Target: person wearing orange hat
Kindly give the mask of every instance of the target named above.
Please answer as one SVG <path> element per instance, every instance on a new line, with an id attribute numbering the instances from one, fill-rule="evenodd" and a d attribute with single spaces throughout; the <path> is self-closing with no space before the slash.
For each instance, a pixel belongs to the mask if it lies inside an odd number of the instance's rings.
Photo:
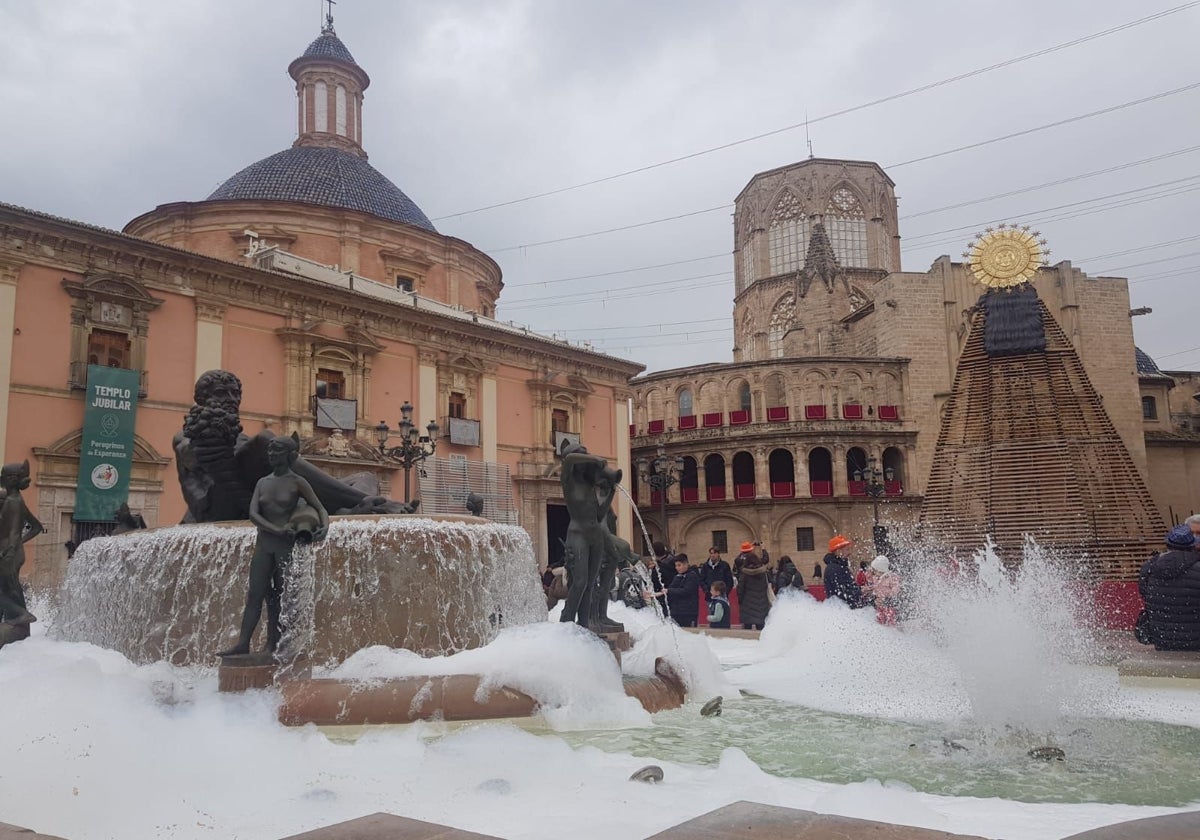
<path id="1" fill-rule="evenodd" d="M 741 543 L 741 552 L 735 559 L 733 569 L 740 609 L 740 616 L 743 628 L 763 630 L 771 605 L 770 574 L 769 559 L 759 541 Z"/>
<path id="2" fill-rule="evenodd" d="M 840 533 L 829 540 L 829 552 L 823 557 L 824 571 L 824 579 L 826 598 L 839 598 L 853 609 L 862 607 L 865 603 L 862 589 L 856 584 L 849 567 L 849 559 L 841 553 L 853 546 L 853 542 Z"/>

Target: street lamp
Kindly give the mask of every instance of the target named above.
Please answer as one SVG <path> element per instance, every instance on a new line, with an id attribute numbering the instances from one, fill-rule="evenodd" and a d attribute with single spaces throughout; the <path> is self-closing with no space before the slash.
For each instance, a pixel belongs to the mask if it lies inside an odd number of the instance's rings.
<path id="1" fill-rule="evenodd" d="M 660 442 L 657 447 L 657 454 L 653 459 L 639 458 L 637 464 L 639 474 L 652 490 L 660 492 L 661 512 L 664 544 L 670 546 L 670 541 L 667 514 L 667 494 L 668 488 L 678 483 L 685 466 L 684 456 L 669 458 L 665 452 L 665 446 Z"/>
<path id="2" fill-rule="evenodd" d="M 405 504 L 410 503 L 410 471 L 433 454 L 436 448 L 437 436 L 440 429 L 437 423 L 432 421 L 426 426 L 427 435 L 421 435 L 412 420 L 413 406 L 406 400 L 401 407 L 402 418 L 399 424 L 400 445 L 389 448 L 387 444 L 392 430 L 382 419 L 374 428 L 378 444 L 378 450 L 382 456 L 398 464 L 404 471 Z"/>
<path id="3" fill-rule="evenodd" d="M 879 498 L 885 494 L 886 488 L 884 481 L 891 482 L 894 477 L 894 468 L 888 467 L 880 472 L 875 456 L 870 456 L 866 466 L 855 470 L 852 476 L 856 482 L 863 483 L 866 494 L 871 497 L 873 505 L 873 539 L 877 553 L 885 553 L 888 545 L 887 528 L 879 523 Z"/>

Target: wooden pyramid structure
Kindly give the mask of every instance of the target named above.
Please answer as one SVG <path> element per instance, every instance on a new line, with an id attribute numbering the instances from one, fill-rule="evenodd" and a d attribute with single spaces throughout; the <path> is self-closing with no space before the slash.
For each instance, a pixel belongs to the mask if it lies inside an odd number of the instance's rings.
<path id="1" fill-rule="evenodd" d="M 1045 546 L 1087 556 L 1092 575 L 1110 579 L 1134 579 L 1141 564 L 1160 546 L 1166 528 L 1141 475 L 1088 378 L 1076 350 L 1031 286 L 1023 285 L 1012 290 L 992 289 L 981 297 L 957 368 L 953 389 L 945 409 L 920 517 L 925 540 L 973 551 L 990 535 L 1007 563 L 1019 562 L 1026 534 Z"/>

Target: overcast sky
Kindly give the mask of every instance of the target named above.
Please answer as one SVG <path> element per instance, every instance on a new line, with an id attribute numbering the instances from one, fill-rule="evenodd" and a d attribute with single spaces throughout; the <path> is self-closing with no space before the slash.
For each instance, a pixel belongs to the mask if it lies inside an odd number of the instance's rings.
<path id="1" fill-rule="evenodd" d="M 808 157 L 803 127 L 593 186 L 469 215 L 451 215 L 613 175 L 814 119 L 810 134 L 816 156 L 876 160 L 898 184 L 904 270 L 922 271 L 940 254 L 959 255 L 975 230 L 990 220 L 1033 222 L 1048 239 L 1054 255 L 1088 271 L 1130 277 L 1132 306 L 1152 306 L 1155 313 L 1134 319 L 1138 343 L 1166 368 L 1200 367 L 1194 285 L 1200 267 L 1200 87 L 1049 129 L 920 162 L 909 161 L 1199 83 L 1200 5 L 1081 44 L 839 117 L 825 115 L 1086 36 L 1180 5 L 1182 0 L 1133 4 L 1111 0 L 974 2 L 803 2 L 799 0 L 551 2 L 342 0 L 334 7 L 337 33 L 372 79 L 364 107 L 364 144 L 372 163 L 422 207 L 441 232 L 463 238 L 498 259 L 506 282 L 498 315 L 660 369 L 732 358 L 732 224 L 728 204 L 755 173 Z M 296 98 L 286 67 L 319 32 L 323 5 L 315 0 L 96 0 L 0 0 L 0 200 L 115 229 L 161 203 L 202 200 L 233 172 L 292 144 Z M 928 211 L 1164 155 L 1158 161 L 954 209 Z M 536 243 L 700 211 L 686 218 L 553 244 Z M 565 279 L 694 259 L 663 268 L 569 281 Z"/>

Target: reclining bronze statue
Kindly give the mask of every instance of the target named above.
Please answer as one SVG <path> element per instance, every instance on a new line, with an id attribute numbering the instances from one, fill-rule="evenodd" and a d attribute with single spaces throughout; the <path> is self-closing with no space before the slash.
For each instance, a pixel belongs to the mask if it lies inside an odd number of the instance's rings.
<path id="1" fill-rule="evenodd" d="M 188 510 L 183 523 L 198 523 L 249 519 L 250 502 L 257 481 L 273 471 L 266 453 L 275 435 L 265 430 L 251 438 L 243 433 L 240 417 L 242 385 L 236 374 L 222 370 L 212 370 L 200 375 L 194 389 L 195 404 L 185 418 L 183 428 L 173 440 L 178 476 Z M 373 488 L 364 488 L 332 477 L 301 457 L 292 466 L 292 470 L 309 484 L 325 509 L 333 514 L 386 514 L 415 512 L 418 502 L 407 504 L 387 499 L 372 492 Z"/>

